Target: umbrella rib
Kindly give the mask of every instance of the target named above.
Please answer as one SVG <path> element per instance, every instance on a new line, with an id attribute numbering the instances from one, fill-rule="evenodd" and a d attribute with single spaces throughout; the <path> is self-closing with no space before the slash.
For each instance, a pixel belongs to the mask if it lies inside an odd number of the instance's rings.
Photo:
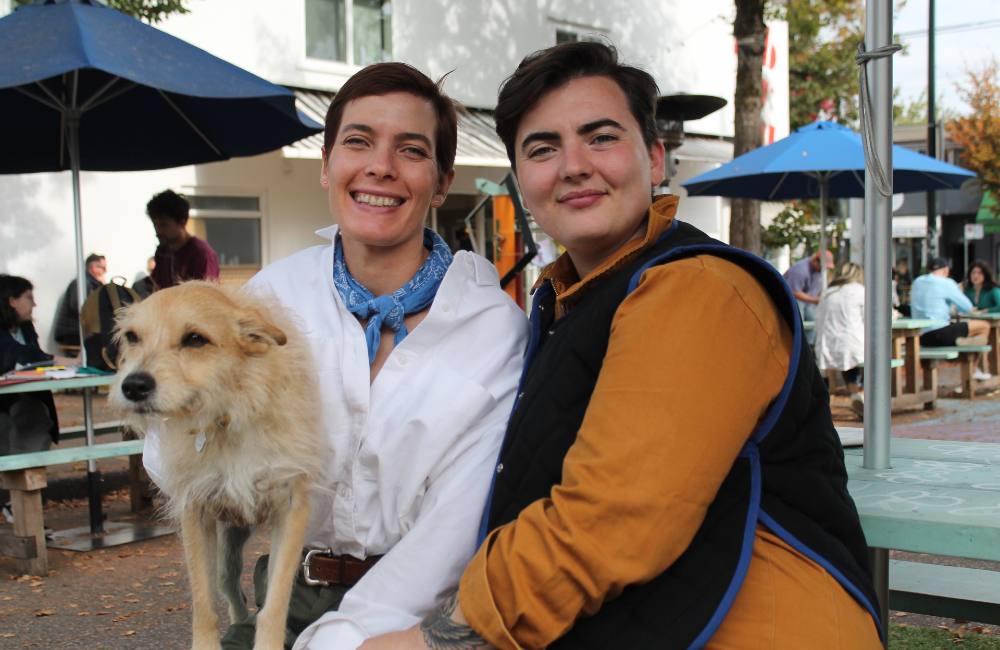
<path id="1" fill-rule="evenodd" d="M 105 95 L 108 90 L 122 78 L 120 77 L 114 77 L 92 96 L 81 106 L 80 111 L 84 112 L 91 110 L 133 88 L 137 85 L 133 82 L 129 82 L 128 84 L 112 93 Z"/>
<path id="2" fill-rule="evenodd" d="M 45 94 L 49 96 L 50 101 L 41 96 L 31 92 L 24 88 L 20 87 L 16 87 L 13 89 L 19 92 L 34 100 L 59 112 L 63 111 L 65 108 L 53 94 L 39 82 L 36 82 L 35 85 L 41 88 Z"/>
<path id="3" fill-rule="evenodd" d="M 158 93 L 168 104 L 191 128 L 217 155 L 222 156 L 221 152 L 212 142 L 186 115 L 162 90 L 157 89 Z"/>
<path id="4" fill-rule="evenodd" d="M 772 190 L 769 194 L 768 197 L 769 200 L 773 200 L 773 198 L 789 175 L 788 172 L 784 172 L 781 177 Z"/>

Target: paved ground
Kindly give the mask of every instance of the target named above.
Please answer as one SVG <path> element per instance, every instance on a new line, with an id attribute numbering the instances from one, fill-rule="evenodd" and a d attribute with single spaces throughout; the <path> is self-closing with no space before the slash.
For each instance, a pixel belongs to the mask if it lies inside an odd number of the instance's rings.
<path id="1" fill-rule="evenodd" d="M 46 577 L 18 576 L 13 561 L 0 556 L 0 649 L 29 648 L 75 649 L 86 648 L 173 650 L 188 647 L 190 616 L 182 552 L 175 534 L 128 545 L 84 553 L 50 549 L 50 571 Z M 893 416 L 893 436 L 1000 442 L 1000 388 L 985 393 L 975 402 L 944 398 L 934 412 L 916 411 Z M 83 476 L 87 467 L 82 464 L 54 468 L 50 473 L 51 497 L 46 506 L 46 525 L 57 531 L 88 525 Z M 111 460 L 98 463 L 109 492 L 103 503 L 109 521 L 150 522 L 154 516 L 131 516 L 125 491 L 116 489 L 125 484 L 125 460 Z M 892 622 L 945 627 L 957 632 L 968 628 L 1000 635 L 1000 628 L 894 612 Z M 66 426 L 82 421 L 79 396 L 57 396 L 61 422 Z M 859 426 L 860 422 L 848 407 L 847 397 L 835 396 L 831 404 L 835 419 L 840 425 Z M 258 533 L 249 546 L 244 582 L 249 593 L 249 570 L 258 555 L 266 551 L 265 537 Z M 943 366 L 940 381 L 945 387 L 958 384 L 957 368 Z M 114 419 L 98 398 L 95 405 L 95 421 Z M 961 565 L 1000 568 L 989 563 L 957 560 Z M 925 560 L 955 563 L 956 559 L 920 557 Z"/>

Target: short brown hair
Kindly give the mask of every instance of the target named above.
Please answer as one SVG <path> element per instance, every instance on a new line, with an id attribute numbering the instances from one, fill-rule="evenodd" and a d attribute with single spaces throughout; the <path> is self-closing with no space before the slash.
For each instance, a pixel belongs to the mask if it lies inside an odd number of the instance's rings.
<path id="1" fill-rule="evenodd" d="M 502 83 L 494 116 L 498 135 L 505 145 L 511 165 L 515 167 L 515 138 L 521 119 L 546 95 L 574 79 L 584 77 L 607 77 L 617 83 L 627 99 L 630 111 L 639 124 L 645 144 L 650 148 L 657 142 L 655 107 L 658 87 L 653 77 L 643 70 L 619 63 L 617 49 L 604 43 L 582 41 L 562 44 L 535 52 L 522 60 L 513 74 Z"/>
<path id="2" fill-rule="evenodd" d="M 185 225 L 188 220 L 190 204 L 183 196 L 168 189 L 153 196 L 147 204 L 146 209 L 147 214 L 151 219 L 156 218 L 168 218 L 181 225 Z"/>
<path id="3" fill-rule="evenodd" d="M 443 94 L 440 87 L 444 77 L 436 83 L 414 67 L 401 62 L 388 62 L 369 65 L 352 76 L 336 94 L 327 112 L 325 123 L 324 148 L 328 158 L 339 127 L 344 109 L 348 102 L 365 97 L 381 95 L 397 92 L 405 92 L 426 100 L 431 104 L 437 117 L 435 133 L 435 154 L 438 170 L 442 176 L 453 170 L 457 144 L 457 115 L 453 101 Z"/>

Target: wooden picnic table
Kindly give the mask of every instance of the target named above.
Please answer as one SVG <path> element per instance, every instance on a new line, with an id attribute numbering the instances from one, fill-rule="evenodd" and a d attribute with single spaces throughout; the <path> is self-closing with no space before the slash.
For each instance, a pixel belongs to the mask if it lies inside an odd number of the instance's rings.
<path id="1" fill-rule="evenodd" d="M 920 335 L 923 328 L 947 325 L 947 322 L 927 319 L 907 319 L 895 319 L 892 324 L 892 357 L 904 359 L 903 365 L 892 371 L 893 383 L 891 390 L 891 410 L 898 410 L 933 404 L 936 399 L 936 387 L 929 377 L 924 377 L 920 356 Z"/>
<path id="2" fill-rule="evenodd" d="M 116 379 L 114 374 L 95 374 L 64 379 L 47 379 L 26 381 L 0 386 L 0 395 L 16 394 L 43 391 L 58 391 L 74 389 L 83 389 L 85 434 L 87 445 L 93 445 L 95 441 L 91 409 L 91 392 L 98 387 L 110 385 Z M 88 464 L 88 496 L 91 533 L 96 534 L 103 531 L 103 515 L 101 502 L 100 479 L 94 459 L 89 459 Z"/>
<path id="3" fill-rule="evenodd" d="M 962 319 L 967 319 L 987 321 L 990 325 L 989 332 L 987 338 L 987 344 L 991 346 L 991 351 L 986 353 L 987 361 L 987 371 L 994 376 L 1000 375 L 1000 341 L 1000 314 L 992 313 L 970 313 L 958 315 Z"/>

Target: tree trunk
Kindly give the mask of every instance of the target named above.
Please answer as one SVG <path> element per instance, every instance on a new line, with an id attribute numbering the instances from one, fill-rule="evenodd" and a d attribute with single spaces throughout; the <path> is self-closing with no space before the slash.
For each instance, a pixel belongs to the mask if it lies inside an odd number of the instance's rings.
<path id="1" fill-rule="evenodd" d="M 738 53 L 735 98 L 735 129 L 734 158 L 762 145 L 762 70 L 765 40 L 765 27 L 763 17 L 765 0 L 735 0 L 737 12 L 734 27 Z M 730 227 L 730 244 L 756 254 L 761 254 L 760 206 L 758 201 L 750 199 L 733 199 Z"/>

